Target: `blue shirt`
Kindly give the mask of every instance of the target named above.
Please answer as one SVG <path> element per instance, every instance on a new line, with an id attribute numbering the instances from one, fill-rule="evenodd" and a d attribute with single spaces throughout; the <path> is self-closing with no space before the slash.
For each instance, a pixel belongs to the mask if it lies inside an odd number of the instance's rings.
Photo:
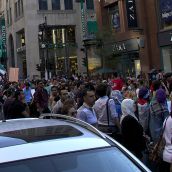
<path id="1" fill-rule="evenodd" d="M 23 90 L 25 98 L 26 103 L 30 103 L 32 101 L 32 97 L 31 88 L 26 89 L 25 87 Z"/>
<path id="2" fill-rule="evenodd" d="M 78 109 L 77 114 L 77 118 L 90 124 L 94 126 L 98 125 L 97 124 L 97 119 L 94 109 L 90 107 L 86 104 L 85 103 Z"/>

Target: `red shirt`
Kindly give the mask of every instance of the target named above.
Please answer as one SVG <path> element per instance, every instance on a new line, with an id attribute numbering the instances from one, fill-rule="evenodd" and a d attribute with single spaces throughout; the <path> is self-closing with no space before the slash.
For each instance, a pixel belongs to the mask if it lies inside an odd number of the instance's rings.
<path id="1" fill-rule="evenodd" d="M 113 80 L 112 81 L 113 85 L 112 88 L 113 90 L 117 90 L 121 91 L 123 86 L 123 82 L 122 79 L 118 78 Z"/>

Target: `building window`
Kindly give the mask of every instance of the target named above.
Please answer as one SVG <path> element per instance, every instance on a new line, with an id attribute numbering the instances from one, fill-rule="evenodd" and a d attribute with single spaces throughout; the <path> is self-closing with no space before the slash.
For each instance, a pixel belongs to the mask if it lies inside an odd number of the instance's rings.
<path id="1" fill-rule="evenodd" d="M 16 1 L 15 3 L 15 18 L 19 17 L 18 16 L 18 12 L 17 7 L 18 5 Z"/>
<path id="2" fill-rule="evenodd" d="M 120 30 L 120 20 L 119 9 L 118 4 L 113 5 L 115 6 L 109 8 L 110 19 L 111 27 L 112 29 L 116 31 Z"/>
<path id="3" fill-rule="evenodd" d="M 15 2 L 15 8 L 14 6 L 15 10 L 15 17 L 16 19 L 21 16 L 23 15 L 23 1 L 21 0 L 17 0 L 19 1 Z"/>
<path id="4" fill-rule="evenodd" d="M 92 0 L 86 0 L 86 5 L 87 9 L 92 10 L 94 10 L 94 1 Z"/>
<path id="5" fill-rule="evenodd" d="M 10 7 L 10 19 L 9 17 L 10 21 L 9 19 L 11 25 L 12 23 L 12 9 Z"/>
<path id="6" fill-rule="evenodd" d="M 161 29 L 168 29 L 172 28 L 172 1 L 170 0 L 159 0 L 159 5 L 160 17 Z"/>
<path id="7" fill-rule="evenodd" d="M 23 14 L 23 0 L 20 0 L 21 4 L 21 14 Z"/>
<path id="8" fill-rule="evenodd" d="M 65 10 L 72 10 L 73 8 L 73 0 L 64 0 L 65 4 Z"/>
<path id="9" fill-rule="evenodd" d="M 60 10 L 60 0 L 52 0 L 52 10 Z"/>
<path id="10" fill-rule="evenodd" d="M 18 16 L 22 15 L 21 14 L 20 6 L 21 4 L 20 5 L 20 0 L 18 2 Z"/>
<path id="11" fill-rule="evenodd" d="M 48 10 L 48 5 L 47 0 L 39 0 L 39 10 Z"/>

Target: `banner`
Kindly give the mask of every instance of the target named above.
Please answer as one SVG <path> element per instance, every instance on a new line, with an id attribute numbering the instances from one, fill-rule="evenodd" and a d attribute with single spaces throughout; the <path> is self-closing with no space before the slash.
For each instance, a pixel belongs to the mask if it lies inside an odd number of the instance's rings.
<path id="1" fill-rule="evenodd" d="M 6 45 L 6 30 L 5 23 L 5 19 L 6 18 L 2 17 L 0 19 L 0 58 L 3 58 L 1 57 L 6 58 L 6 52 L 7 54 Z"/>
<path id="2" fill-rule="evenodd" d="M 160 0 L 160 12 L 162 23 L 164 23 L 165 26 L 172 26 L 172 0 Z"/>
<path id="3" fill-rule="evenodd" d="M 19 68 L 9 68 L 9 81 L 12 82 L 18 82 L 19 76 Z"/>
<path id="4" fill-rule="evenodd" d="M 128 28 L 132 28 L 137 27 L 137 20 L 136 11 L 136 7 L 135 0 L 126 0 L 126 6 L 127 14 L 128 24 Z"/>

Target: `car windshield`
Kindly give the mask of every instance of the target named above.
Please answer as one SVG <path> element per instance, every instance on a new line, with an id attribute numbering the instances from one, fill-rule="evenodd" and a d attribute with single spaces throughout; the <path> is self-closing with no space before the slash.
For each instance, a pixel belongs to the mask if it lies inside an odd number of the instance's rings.
<path id="1" fill-rule="evenodd" d="M 12 172 L 16 171 L 29 172 L 46 171 L 51 172 L 103 172 L 140 172 L 141 170 L 131 161 L 118 149 L 114 147 L 112 148 L 107 148 L 90 150 L 77 152 L 67 153 L 58 155 L 54 155 L 43 157 L 25 160 L 10 163 L 2 164 L 0 166 L 0 171 L 3 172 Z"/>

